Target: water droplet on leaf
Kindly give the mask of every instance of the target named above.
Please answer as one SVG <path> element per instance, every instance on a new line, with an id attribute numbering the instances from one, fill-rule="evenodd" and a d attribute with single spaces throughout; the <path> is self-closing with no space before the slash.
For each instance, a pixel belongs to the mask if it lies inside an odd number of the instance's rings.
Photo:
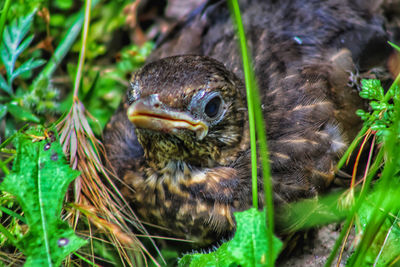
<path id="1" fill-rule="evenodd" d="M 65 238 L 60 238 L 57 242 L 57 243 L 59 247 L 63 247 L 67 245 L 69 243 L 69 239 Z"/>
<path id="2" fill-rule="evenodd" d="M 50 150 L 51 144 L 50 143 L 46 143 L 44 147 L 44 149 L 46 152 L 49 148 Z"/>
<path id="3" fill-rule="evenodd" d="M 56 161 L 58 160 L 58 154 L 57 153 L 53 153 L 51 156 L 51 160 Z"/>

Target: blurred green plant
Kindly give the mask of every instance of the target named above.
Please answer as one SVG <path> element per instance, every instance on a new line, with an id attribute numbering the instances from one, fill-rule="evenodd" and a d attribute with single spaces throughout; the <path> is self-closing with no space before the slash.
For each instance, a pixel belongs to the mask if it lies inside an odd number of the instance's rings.
<path id="1" fill-rule="evenodd" d="M 148 253 L 145 248 L 138 248 L 136 239 L 122 217 L 132 218 L 134 225 L 136 220 L 125 203 L 120 202 L 119 192 L 113 192 L 113 185 L 105 187 L 99 174 L 91 175 L 98 170 L 110 181 L 109 174 L 101 164 L 101 154 L 103 150 L 100 143 L 94 136 L 89 127 L 83 110 L 88 110 L 98 117 L 102 127 L 95 127 L 96 133 L 101 134 L 101 129 L 113 113 L 126 89 L 131 72 L 143 64 L 152 47 L 150 42 L 141 47 L 129 46 L 122 48 L 128 40 L 125 33 L 121 33 L 125 18 L 122 9 L 132 1 L 125 0 L 121 1 L 101 2 L 101 8 L 93 9 L 92 28 L 85 42 L 76 41 L 85 20 L 89 22 L 90 18 L 87 14 L 88 6 L 95 7 L 100 0 L 86 1 L 86 8 L 81 8 L 81 2 L 67 1 L 6 1 L 1 17 L 4 27 L 4 38 L 19 37 L 13 44 L 17 43 L 17 48 L 5 42 L 0 51 L 7 59 L 2 62 L 11 66 L 0 67 L 0 75 L 3 74 L 0 91 L 0 127 L 4 132 L 1 136 L 9 136 L 24 123 L 50 123 L 55 120 L 55 116 L 70 109 L 73 100 L 82 99 L 85 103 L 86 107 L 79 101 L 78 105 L 74 105 L 80 112 L 73 126 L 91 132 L 86 136 L 72 137 L 73 149 L 78 149 L 83 155 L 79 164 L 90 167 L 91 172 L 87 189 L 89 199 L 106 203 L 107 208 L 100 208 L 83 220 L 84 230 L 91 229 L 90 223 L 94 223 L 110 240 L 113 245 L 109 246 L 103 242 L 103 247 L 111 247 L 114 252 L 104 252 L 98 242 L 96 251 L 106 259 L 112 254 L 113 258 L 125 262 L 141 261 L 139 252 Z M 26 227 L 20 228 L 23 218 L 19 215 L 21 211 L 14 197 L 3 191 L 0 195 L 2 216 L 0 226 L 4 226 L 0 235 L 0 242 L 13 236 L 17 239 L 26 233 Z M 7 140 L 0 145 L 0 168 L 6 174 L 10 173 L 8 166 L 18 153 L 9 149 Z M 89 46 L 87 56 L 89 60 L 85 67 L 77 71 L 76 66 L 77 48 Z M 69 89 L 70 80 L 74 80 L 78 72 L 84 78 L 76 82 L 74 99 Z M 3 243 L 2 249 L 7 257 L 14 259 L 14 255 L 6 253 L 14 250 L 9 242 Z M 87 250 L 91 263 L 94 264 L 93 247 Z M 83 206 L 77 212 L 83 214 L 93 207 Z M 81 183 L 79 180 L 74 188 L 79 198 Z M 10 53 L 14 60 L 12 67 L 4 51 Z M 49 58 L 45 67 L 39 73 L 40 67 L 45 61 L 40 57 Z M 33 24 L 37 38 L 28 33 Z M 59 95 L 68 100 L 59 105 L 58 100 Z M 54 88 L 53 84 L 62 85 L 60 92 Z M 97 122 L 97 118 L 89 116 L 89 122 Z M 80 260 L 87 261 L 83 256 L 75 254 Z M 70 265 L 76 259 L 71 259 L 65 263 Z M 115 36 L 123 36 L 122 40 L 115 40 Z M 106 193 L 108 197 L 98 196 Z M 70 134 L 64 131 L 64 137 Z M 39 10 L 36 17 L 34 10 Z M 53 43 L 58 45 L 53 50 Z M 85 65 L 80 61 L 80 67 Z M 76 161 L 71 161 L 76 167 Z M 6 238 L 5 233 L 11 233 Z M 73 150 L 69 156 L 74 155 Z M 121 215 L 122 208 L 125 213 Z M 93 246 L 94 241 L 90 239 Z"/>
<path id="2" fill-rule="evenodd" d="M 400 75 L 399 75 L 384 97 L 383 90 L 379 82 L 374 80 L 367 82 L 363 82 L 363 89 L 360 95 L 369 99 L 372 110 L 372 115 L 367 115 L 370 126 L 381 138 L 382 144 L 381 149 L 384 154 L 384 163 L 379 181 L 374 186 L 372 191 L 368 192 L 357 214 L 359 219 L 359 224 L 356 224 L 361 239 L 354 253 L 346 266 L 364 266 L 368 265 L 379 266 L 392 266 L 400 261 L 400 229 L 398 221 L 398 216 L 400 213 L 400 204 L 398 200 L 400 193 L 400 93 L 398 83 Z M 373 116 L 378 113 L 380 116 Z"/>
<path id="3" fill-rule="evenodd" d="M 364 122 L 364 126 L 339 163 L 339 168 L 362 139 L 364 145 L 366 140 L 372 137 L 372 146 L 375 146 L 375 135 L 379 144 L 374 159 L 370 165 L 373 154 L 371 148 L 360 191 L 351 195 L 351 205 L 347 207 L 349 211 L 341 233 L 325 265 L 327 267 L 331 265 L 340 246 L 344 247 L 345 240 L 352 225 L 356 224 L 357 236 L 357 241 L 354 253 L 347 262 L 346 266 L 397 266 L 400 259 L 400 249 L 399 245 L 400 233 L 398 218 L 400 211 L 400 205 L 398 198 L 400 191 L 400 95 L 399 86 L 400 76 L 399 74 L 386 93 L 379 80 L 363 80 L 360 96 L 370 101 L 371 110 L 367 112 L 359 109 L 357 113 Z M 339 265 L 341 258 L 341 252 L 338 261 Z M 379 177 L 378 182 L 372 180 Z M 398 46 L 391 44 L 398 50 Z"/>
<path id="4" fill-rule="evenodd" d="M 370 129 L 375 132 L 379 142 L 383 142 L 382 138 L 387 132 L 388 127 L 393 124 L 393 115 L 394 109 L 393 104 L 391 99 L 385 96 L 384 90 L 381 84 L 380 80 L 374 79 L 363 79 L 362 82 L 362 89 L 360 93 L 359 93 L 361 97 L 370 101 L 369 103 L 371 108 L 372 112 L 368 112 L 361 109 L 357 110 L 357 114 L 366 124 L 370 124 Z M 387 93 L 390 96 L 399 96 L 400 94 L 399 85 L 393 85 Z"/>
<path id="5" fill-rule="evenodd" d="M 119 0 L 115 1 L 102 1 L 101 8 L 95 9 L 92 10 L 91 19 L 91 29 L 88 34 L 87 41 L 88 49 L 86 57 L 90 66 L 92 64 L 91 60 L 97 59 L 102 56 L 110 56 L 110 53 L 114 53 L 119 51 L 119 43 L 122 43 L 127 33 L 122 33 L 121 28 L 125 26 L 126 16 L 123 11 L 128 4 L 132 4 L 132 0 Z M 81 42 L 77 41 L 72 48 L 72 52 L 78 52 L 81 46 Z"/>
<path id="6" fill-rule="evenodd" d="M 33 40 L 33 35 L 26 36 L 32 24 L 33 18 L 35 11 L 28 15 L 16 18 L 4 29 L 3 38 L 0 48 L 0 57 L 6 73 L 6 77 L 0 74 L 0 87 L 1 91 L 0 100 L 0 120 L 6 120 L 6 127 L 4 135 L 8 136 L 16 131 L 17 124 L 13 121 L 40 123 L 41 119 L 38 115 L 43 115 L 46 113 L 54 113 L 57 108 L 57 103 L 58 91 L 52 87 L 48 78 L 44 77 L 38 80 L 30 87 L 23 83 L 32 77 L 33 70 L 46 63 L 41 59 L 36 59 L 33 55 L 25 61 L 21 62 L 17 60 L 23 52 L 25 52 Z M 17 88 L 15 90 L 15 84 L 17 84 Z M 15 119 L 11 121 L 10 117 Z M 15 82 L 20 79 L 19 83 Z"/>
<path id="7" fill-rule="evenodd" d="M 24 232 L 21 225 L 20 226 L 19 221 L 24 221 L 23 217 L 18 214 L 14 210 L 18 211 L 19 206 L 14 196 L 6 192 L 2 191 L 0 194 L 0 223 L 14 236 L 18 239 L 22 238 Z M 7 245 L 12 245 L 5 235 L 0 232 L 0 247 Z"/>
<path id="8" fill-rule="evenodd" d="M 400 253 L 400 226 L 399 224 L 400 206 L 397 198 L 400 194 L 400 177 L 397 175 L 392 179 L 390 188 L 382 188 L 382 182 L 380 181 L 375 185 L 375 189 L 366 198 L 358 213 L 358 222 L 355 224 L 356 228 L 356 233 L 361 237 L 367 234 L 367 228 L 373 226 L 373 218 L 376 208 L 378 214 L 384 214 L 384 217 L 378 227 L 373 232 L 374 237 L 365 253 L 361 262 L 366 265 L 371 266 L 390 266 L 399 261 Z M 386 196 L 384 201 L 388 204 L 380 203 L 380 195 L 383 191 Z"/>
<path id="9" fill-rule="evenodd" d="M 98 66 L 85 68 L 85 75 L 82 77 L 81 88 L 79 93 L 80 97 L 93 118 L 89 118 L 90 124 L 97 136 L 101 136 L 102 130 L 120 103 L 123 96 L 129 84 L 129 78 L 133 71 L 137 69 L 143 65 L 147 57 L 151 52 L 154 46 L 150 41 L 141 46 L 130 45 L 123 48 L 119 53 L 117 63 L 107 66 Z M 68 64 L 68 72 L 71 78 L 76 71 L 76 65 Z M 68 97 L 62 105 L 66 110 L 71 104 L 71 97 Z"/>

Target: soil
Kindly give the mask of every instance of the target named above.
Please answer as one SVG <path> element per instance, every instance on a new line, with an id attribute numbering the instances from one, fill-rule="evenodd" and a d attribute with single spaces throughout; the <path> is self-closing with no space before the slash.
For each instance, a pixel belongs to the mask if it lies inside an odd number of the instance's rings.
<path id="1" fill-rule="evenodd" d="M 307 236 L 301 242 L 301 244 L 297 244 L 294 250 L 290 254 L 282 252 L 276 266 L 281 267 L 287 266 L 294 267 L 315 267 L 323 266 L 327 260 L 342 229 L 341 224 L 331 224 L 314 230 L 307 232 Z M 343 255 L 339 266 L 344 266 L 352 251 L 352 245 L 354 238 L 354 228 L 351 232 L 343 252 Z M 337 257 L 333 264 L 337 265 Z"/>

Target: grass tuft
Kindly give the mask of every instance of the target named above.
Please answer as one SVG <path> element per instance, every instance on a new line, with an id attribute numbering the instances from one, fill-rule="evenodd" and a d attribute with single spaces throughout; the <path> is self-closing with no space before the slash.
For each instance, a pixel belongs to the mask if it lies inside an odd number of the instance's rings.
<path id="1" fill-rule="evenodd" d="M 64 153 L 69 157 L 71 167 L 80 171 L 81 175 L 74 181 L 74 198 L 66 200 L 74 202 L 76 209 L 70 209 L 66 217 L 76 228 L 81 214 L 83 214 L 100 230 L 102 230 L 111 236 L 111 243 L 116 247 L 121 258 L 125 261 L 127 265 L 139 265 L 143 263 L 143 259 L 146 254 L 155 262 L 154 258 L 150 255 L 141 243 L 132 232 L 126 221 L 130 220 L 139 229 L 144 229 L 137 218 L 116 187 L 113 180 L 117 176 L 105 168 L 102 162 L 102 156 L 105 157 L 105 151 L 103 145 L 95 136 L 87 120 L 87 116 L 91 116 L 86 110 L 78 95 L 85 57 L 90 20 L 91 0 L 85 1 L 85 9 L 84 24 L 82 34 L 82 42 L 75 79 L 72 105 L 68 113 L 58 122 L 57 127 L 60 134 L 60 141 L 63 146 Z"/>

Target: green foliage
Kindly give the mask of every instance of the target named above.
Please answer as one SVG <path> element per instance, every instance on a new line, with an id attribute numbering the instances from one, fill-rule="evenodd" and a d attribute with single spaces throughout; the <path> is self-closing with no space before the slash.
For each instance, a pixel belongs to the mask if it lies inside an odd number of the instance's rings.
<path id="1" fill-rule="evenodd" d="M 290 233 L 335 222 L 342 222 L 348 213 L 348 210 L 342 209 L 338 204 L 342 196 L 342 192 L 336 192 L 315 198 L 307 199 L 292 203 L 280 208 L 279 216 L 277 218 L 280 230 L 285 233 Z"/>
<path id="2" fill-rule="evenodd" d="M 88 48 L 86 54 L 87 61 L 90 61 L 101 56 L 106 55 L 115 49 L 114 45 L 116 41 L 114 38 L 119 35 L 114 35 L 115 32 L 118 32 L 125 23 L 126 19 L 126 15 L 123 10 L 128 4 L 132 4 L 132 0 L 119 0 L 115 1 L 103 1 L 101 8 L 92 9 L 90 31 L 88 34 Z M 81 42 L 77 42 L 72 49 L 74 51 L 79 51 Z"/>
<path id="3" fill-rule="evenodd" d="M 238 212 L 234 214 L 237 222 L 237 229 L 233 239 L 221 245 L 216 251 L 206 254 L 189 254 L 184 256 L 179 262 L 179 266 L 256 266 L 268 266 L 268 255 L 271 253 L 275 261 L 282 247 L 282 242 L 274 236 L 273 243 L 273 251 L 272 253 L 267 238 L 266 211 L 261 212 L 253 208 L 243 212 Z"/>
<path id="4" fill-rule="evenodd" d="M 83 245 L 85 241 L 77 237 L 72 229 L 60 219 L 64 196 L 70 182 L 78 176 L 78 172 L 70 168 L 65 159 L 59 142 L 51 135 L 47 138 L 43 138 L 44 131 L 39 129 L 31 129 L 25 134 L 18 134 L 14 141 L 17 152 L 11 173 L 7 175 L 1 184 L 0 189 L 8 192 L 15 196 L 23 211 L 26 222 L 30 230 L 20 239 L 15 239 L 14 244 L 28 257 L 24 266 L 59 266 L 65 257 Z"/>
<path id="5" fill-rule="evenodd" d="M 268 226 L 265 230 L 269 247 L 274 247 L 274 217 L 271 176 L 269 156 L 266 135 L 266 127 L 261 106 L 261 99 L 251 60 L 251 56 L 247 44 L 244 27 L 242 21 L 240 8 L 237 0 L 227 0 L 239 40 L 240 48 L 245 80 L 246 93 L 248 105 L 248 110 L 250 137 L 251 159 L 252 196 L 253 198 L 253 207 L 258 210 L 258 163 L 261 162 L 261 170 L 263 181 L 264 202 L 267 212 L 267 218 Z M 270 252 L 266 260 L 267 265 L 272 265 L 275 259 L 273 254 Z"/>
<path id="6" fill-rule="evenodd" d="M 357 111 L 357 115 L 364 121 L 366 125 L 370 126 L 371 130 L 375 131 L 378 137 L 380 142 L 382 141 L 381 137 L 385 134 L 387 129 L 393 122 L 393 104 L 389 101 L 391 101 L 385 94 L 380 81 L 375 79 L 363 79 L 362 82 L 362 89 L 360 95 L 362 98 L 370 100 L 370 104 L 372 111 L 371 113 L 360 109 Z M 388 96 L 399 96 L 400 91 L 398 86 L 396 85 L 391 87 L 387 93 Z"/>
<path id="7" fill-rule="evenodd" d="M 28 1 L 24 0 L 11 0 L 11 3 L 10 10 L 7 15 L 7 20 L 12 20 L 13 18 L 20 17 L 32 12 L 34 10 L 41 7 L 45 2 L 45 0 L 32 0 Z M 1 3 L 0 6 L 1 8 Z"/>
<path id="8" fill-rule="evenodd" d="M 369 193 L 358 213 L 360 220 L 359 228 L 362 235 L 362 239 L 350 261 L 348 266 L 358 266 L 372 263 L 376 266 L 383 266 L 392 265 L 395 261 L 399 262 L 400 248 L 399 244 L 400 238 L 400 231 L 398 221 L 398 216 L 400 213 L 400 205 L 398 199 L 400 192 L 400 97 L 396 81 L 387 94 L 393 97 L 389 108 L 383 111 L 390 110 L 388 124 L 384 131 L 382 148 L 385 154 L 385 162 L 378 185 L 375 185 L 373 193 Z"/>
<path id="9" fill-rule="evenodd" d="M 399 222 L 400 208 L 397 197 L 400 193 L 400 177 L 397 177 L 393 180 L 391 188 L 382 188 L 382 186 L 377 185 L 375 190 L 370 194 L 369 194 L 358 212 L 359 218 L 359 222 L 356 226 L 356 232 L 363 235 L 368 224 L 371 220 L 371 216 L 373 216 L 373 211 L 376 209 L 381 209 L 381 203 L 378 202 L 381 191 L 383 190 L 387 196 L 393 196 L 386 199 L 392 202 L 391 205 L 394 209 L 388 212 L 394 212 L 385 217 L 382 225 L 378 228 L 373 242 L 369 247 L 364 258 L 364 264 L 378 266 L 387 266 L 400 255 L 400 229 Z"/>
<path id="10" fill-rule="evenodd" d="M 399 240 L 398 217 L 400 210 L 398 199 L 400 191 L 400 93 L 398 84 L 400 80 L 399 74 L 385 95 L 380 80 L 363 80 L 360 96 L 370 101 L 371 113 L 360 110 L 356 112 L 364 121 L 364 126 L 341 159 L 342 164 L 354 149 L 367 131 L 377 136 L 380 143 L 375 159 L 368 167 L 368 172 L 364 178 L 362 189 L 355 197 L 355 202 L 351 207 L 342 230 L 328 259 L 324 266 L 331 266 L 335 256 L 349 229 L 356 220 L 359 241 L 353 254 L 346 265 L 350 267 L 359 266 L 383 266 L 392 265 L 400 260 Z M 372 186 L 372 179 L 376 177 L 377 170 L 381 170 L 379 182 Z"/>
<path id="11" fill-rule="evenodd" d="M 37 59 L 31 54 L 26 61 L 20 62 L 17 59 L 25 52 L 32 42 L 34 35 L 27 35 L 32 23 L 35 12 L 33 12 L 28 15 L 16 18 L 6 27 L 3 34 L 3 39 L 0 48 L 0 57 L 6 72 L 6 78 L 0 75 L 0 120 L 7 119 L 9 113 L 16 121 L 32 122 L 39 123 L 40 119 L 37 115 L 55 111 L 57 107 L 55 100 L 58 96 L 58 91 L 51 86 L 49 80 L 45 78 L 41 79 L 28 89 L 23 87 L 22 81 L 16 90 L 14 86 L 16 79 L 25 80 L 29 80 L 32 74 L 33 70 L 44 64 L 45 60 Z M 15 131 L 15 126 L 8 118 L 7 123 L 6 136 Z"/>
<path id="12" fill-rule="evenodd" d="M 120 53 L 120 58 L 116 65 L 99 70 L 87 70 L 85 77 L 84 76 L 81 92 L 81 97 L 85 105 L 91 114 L 97 119 L 100 124 L 100 127 L 92 127 L 95 131 L 96 134 L 100 135 L 102 130 L 121 101 L 123 94 L 125 94 L 128 84 L 127 82 L 132 72 L 140 67 L 144 64 L 147 57 L 153 49 L 153 43 L 147 43 L 142 46 L 131 45 L 123 48 Z M 76 71 L 73 67 L 70 70 L 71 75 Z"/>
<path id="13" fill-rule="evenodd" d="M 41 123 L 54 122 L 56 114 L 60 114 L 64 111 L 57 101 L 60 94 L 65 98 L 73 99 L 69 95 L 70 81 L 75 79 L 75 68 L 69 78 L 65 73 L 66 65 L 76 66 L 76 54 L 72 48 L 81 45 L 76 39 L 80 35 L 85 15 L 80 2 L 58 0 L 48 2 L 41 0 L 26 1 L 22 0 L 12 1 L 6 0 L 12 6 L 1 14 L 2 25 L 6 25 L 1 50 L 0 76 L 0 123 L 7 128 L 1 127 L 0 139 L 11 135 L 26 122 Z M 88 60 L 79 92 L 89 111 L 104 125 L 113 113 L 126 89 L 131 72 L 143 64 L 153 45 L 149 43 L 141 47 L 130 46 L 120 51 L 125 44 L 127 34 L 121 33 L 126 17 L 123 12 L 123 8 L 132 1 L 126 0 L 101 2 L 98 9 L 93 9 L 92 22 L 88 40 Z M 0 191 L 0 244 L 5 252 L 14 250 L 10 243 L 18 248 L 28 256 L 28 265 L 32 255 L 36 254 L 40 257 L 46 255 L 38 251 L 46 244 L 44 237 L 40 240 L 32 229 L 23 239 L 22 236 L 26 230 L 27 206 L 40 207 L 33 199 L 27 199 L 25 204 L 20 202 L 26 217 L 20 217 L 21 210 L 16 200 L 7 193 Z M 73 233 L 62 225 L 57 225 L 59 229 L 68 240 L 69 247 L 53 249 L 54 240 L 62 234 L 51 228 L 48 234 L 50 253 L 46 252 L 56 265 L 69 253 L 77 247 L 79 242 L 75 243 Z M 9 166 L 16 153 L 5 152 L 6 143 L 2 142 L 1 149 L 0 169 L 7 175 Z M 17 156 L 19 162 L 32 161 L 27 157 Z M 62 94 L 50 82 L 61 84 Z M 46 61 L 38 58 L 48 58 L 46 66 L 41 70 L 40 66 Z M 111 246 L 114 250 L 114 259 L 118 259 L 118 250 Z M 51 196 L 45 195 L 42 200 L 47 199 L 54 202 Z M 36 38 L 29 32 L 33 25 Z M 101 1 L 93 0 L 92 7 Z M 101 128 L 96 127 L 97 132 L 100 136 Z M 65 194 L 59 193 L 59 199 L 63 198 Z M 120 36 L 123 40 L 116 40 L 115 36 Z M 39 247 L 35 251 L 33 246 Z"/>
<path id="14" fill-rule="evenodd" d="M 22 238 L 23 234 L 22 226 L 17 222 L 23 218 L 19 214 L 15 213 L 12 209 L 16 209 L 18 207 L 18 203 L 16 202 L 15 197 L 8 193 L 0 190 L 0 219 L 7 223 L 6 227 L 9 232 L 18 239 Z M 4 234 L 0 232 L 0 247 L 2 247 L 7 244 L 8 246 L 10 242 Z"/>
<path id="15" fill-rule="evenodd" d="M 49 112 L 54 112 L 54 113 L 58 112 L 59 104 L 53 100 L 58 99 L 59 93 L 58 89 L 54 88 L 48 77 L 41 76 L 34 82 L 31 90 L 23 95 L 23 105 L 27 107 L 31 110 L 34 110 L 36 114 L 43 115 Z"/>
<path id="16" fill-rule="evenodd" d="M 44 63 L 43 60 L 31 58 L 27 61 L 23 63 L 17 68 L 15 68 L 16 61 L 19 56 L 22 52 L 28 48 L 33 39 L 33 35 L 28 36 L 30 37 L 25 38 L 28 32 L 31 25 L 34 14 L 34 12 L 26 16 L 14 19 L 10 26 L 6 27 L 3 35 L 3 39 L 0 47 L 1 51 L 0 57 L 5 67 L 7 74 L 7 81 L 0 74 L 0 88 L 4 91 L 10 95 L 13 95 L 13 91 L 12 84 L 15 78 L 28 72 L 38 67 Z"/>
<path id="17" fill-rule="evenodd" d="M 400 259 L 399 234 L 398 216 L 400 212 L 398 197 L 400 193 L 400 96 L 398 86 L 400 75 L 399 75 L 385 95 L 380 82 L 376 80 L 362 81 L 363 89 L 360 95 L 365 98 L 370 100 L 371 113 L 357 111 L 364 121 L 364 126 L 358 136 L 364 135 L 369 128 L 378 136 L 381 143 L 378 148 L 379 150 L 374 161 L 371 165 L 362 189 L 356 200 L 346 221 L 345 225 L 325 266 L 330 266 L 345 233 L 355 220 L 359 241 L 353 254 L 345 265 L 349 267 L 360 266 L 397 266 Z M 380 166 L 381 167 L 380 180 L 371 187 L 371 180 Z"/>

